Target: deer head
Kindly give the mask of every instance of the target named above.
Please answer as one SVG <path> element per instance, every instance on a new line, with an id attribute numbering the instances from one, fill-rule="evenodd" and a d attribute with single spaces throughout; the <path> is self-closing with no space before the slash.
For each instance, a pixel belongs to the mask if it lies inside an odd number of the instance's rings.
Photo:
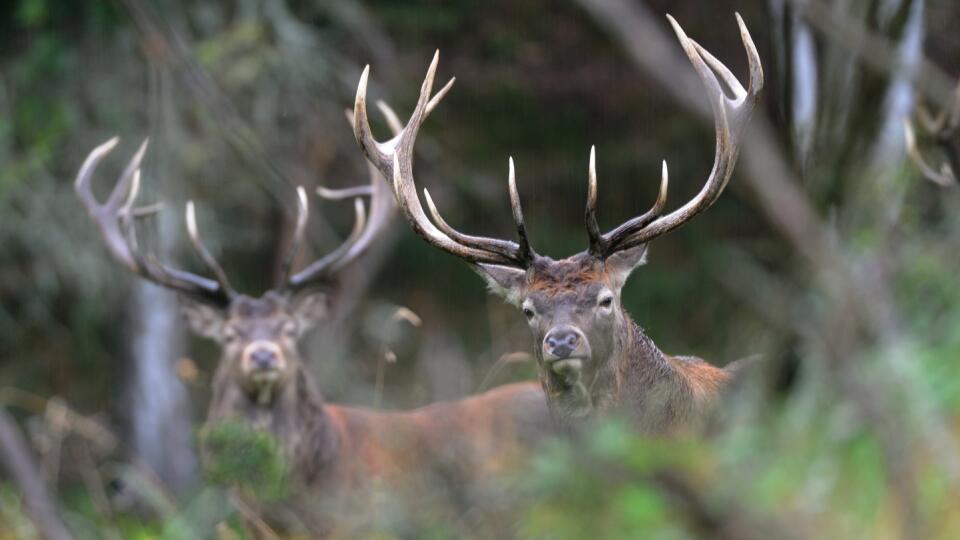
<path id="1" fill-rule="evenodd" d="M 337 274 L 365 252 L 390 219 L 395 207 L 387 185 L 370 166 L 370 185 L 343 191 L 319 189 L 319 194 L 330 199 L 354 198 L 355 221 L 352 233 L 339 247 L 294 274 L 292 267 L 296 254 L 303 241 L 308 215 L 308 198 L 302 186 L 297 189 L 298 210 L 295 228 L 275 286 L 258 297 L 240 294 L 232 287 L 225 272 L 201 239 L 197 225 L 195 206 L 191 200 L 186 205 L 185 220 L 192 247 L 215 279 L 169 267 L 139 249 L 135 225 L 137 220 L 155 212 L 157 207 L 141 208 L 135 207 L 140 185 L 140 165 L 147 146 L 146 140 L 128 163 L 105 203 L 98 202 L 91 190 L 92 177 L 98 164 L 117 145 L 116 137 L 93 150 L 79 171 L 75 185 L 77 194 L 98 227 L 111 255 L 127 269 L 146 280 L 176 292 L 180 295 L 189 326 L 197 335 L 213 339 L 221 345 L 222 353 L 216 380 L 228 383 L 247 399 L 262 406 L 271 403 L 301 366 L 297 343 L 300 337 L 328 313 L 329 291 L 335 286 Z M 368 220 L 362 196 L 371 196 L 371 211 Z M 215 387 L 215 394 L 225 389 Z"/>
<path id="2" fill-rule="evenodd" d="M 366 113 L 366 89 L 370 66 L 361 75 L 355 102 L 354 134 L 367 157 L 391 182 L 400 207 L 414 231 L 429 243 L 466 261 L 486 280 L 492 290 L 523 311 L 533 333 L 542 374 L 561 388 L 569 388 L 579 381 L 582 372 L 613 378 L 611 359 L 624 342 L 635 339 L 620 304 L 620 291 L 631 272 L 645 262 L 648 242 L 680 226 L 713 204 L 729 182 L 740 146 L 742 133 L 764 81 L 757 51 L 741 18 L 736 16 L 749 65 L 749 83 L 747 88 L 717 59 L 687 35 L 670 15 L 666 16 L 707 91 L 713 111 L 716 140 L 714 165 L 700 192 L 681 207 L 664 215 L 668 183 L 667 165 L 664 161 L 658 198 L 650 210 L 605 233 L 601 233 L 596 213 L 597 183 L 594 148 L 590 152 L 585 220 L 589 243 L 587 250 L 559 261 L 536 253 L 530 245 L 518 194 L 513 159 L 509 160 L 508 187 L 518 241 L 466 235 L 453 228 L 441 216 L 426 189 L 423 194 L 432 220 L 425 214 L 417 193 L 412 168 L 413 147 L 419 129 L 429 112 L 451 87 L 453 79 L 431 99 L 431 91 L 438 61 L 437 52 L 422 84 L 419 100 L 406 126 L 390 140 L 380 143 L 373 138 Z"/>

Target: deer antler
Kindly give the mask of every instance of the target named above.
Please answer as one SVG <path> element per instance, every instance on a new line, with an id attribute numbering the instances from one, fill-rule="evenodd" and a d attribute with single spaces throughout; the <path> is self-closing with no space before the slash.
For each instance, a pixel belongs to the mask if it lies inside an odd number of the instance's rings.
<path id="1" fill-rule="evenodd" d="M 357 254 L 368 246 L 359 242 L 365 231 L 367 222 L 363 200 L 359 197 L 354 199 L 355 220 L 353 230 L 344 242 L 334 250 L 313 262 L 301 271 L 285 279 L 283 285 L 278 285 L 278 288 L 285 288 L 291 291 L 298 291 L 328 282 L 336 273 L 356 256 L 347 257 L 352 252 Z M 292 260 L 292 256 L 296 251 L 298 246 L 302 241 L 303 233 L 300 231 L 295 233 L 288 260 Z M 305 215 L 308 211 L 305 195 L 300 200 L 300 206 L 298 212 L 298 224 L 300 221 L 299 216 Z M 303 188 L 299 188 L 299 193 L 303 192 Z"/>
<path id="2" fill-rule="evenodd" d="M 354 199 L 355 211 L 355 221 L 353 231 L 337 249 L 318 259 L 296 274 L 290 276 L 290 267 L 297 250 L 303 239 L 308 208 L 306 195 L 302 188 L 298 188 L 298 219 L 292 243 L 281 274 L 281 287 L 296 290 L 304 289 L 329 280 L 339 271 L 366 251 L 394 214 L 396 206 L 390 187 L 372 164 L 367 163 L 369 184 L 339 190 L 317 187 L 317 194 L 323 198 L 330 200 Z M 396 116 L 386 103 L 379 102 L 378 105 L 395 133 L 399 133 L 400 129 Z M 371 196 L 369 217 L 365 215 L 363 196 Z M 348 121 L 352 126 L 354 122 L 352 111 L 345 111 Z"/>
<path id="3" fill-rule="evenodd" d="M 957 171 L 960 167 L 960 119 L 960 83 L 958 83 L 953 97 L 953 101 L 950 107 L 945 107 L 935 116 L 919 103 L 917 107 L 917 117 L 926 136 L 931 139 L 936 146 L 940 147 L 947 158 L 948 163 L 942 163 L 938 171 L 926 161 L 918 147 L 916 135 L 912 123 L 909 119 L 905 119 L 904 124 L 906 148 L 908 157 L 914 162 L 923 176 L 929 180 L 941 186 L 952 186 L 958 184 Z"/>
<path id="4" fill-rule="evenodd" d="M 520 243 L 463 234 L 450 227 L 437 213 L 428 193 L 424 192 L 436 224 L 427 218 L 419 199 L 413 175 L 413 150 L 418 130 L 429 114 L 450 89 L 455 79 L 451 79 L 439 92 L 431 98 L 431 93 L 439 57 L 439 50 L 435 55 L 423 82 L 417 104 L 406 125 L 392 138 L 384 142 L 378 142 L 373 137 L 368 119 L 366 105 L 366 92 L 370 66 L 365 67 L 358 86 L 354 110 L 354 132 L 358 142 L 370 161 L 391 183 L 400 208 L 415 232 L 432 245 L 471 262 L 523 266 L 527 265 L 535 256 L 526 239 L 519 199 L 516 195 L 515 181 L 511 179 L 511 199 L 518 230 L 521 234 Z"/>
<path id="5" fill-rule="evenodd" d="M 736 13 L 736 18 L 747 55 L 750 79 L 746 89 L 722 63 L 696 42 L 688 37 L 672 16 L 667 16 L 681 44 L 707 91 L 714 116 L 716 141 L 714 165 L 702 189 L 694 198 L 678 209 L 664 216 L 660 215 L 666 202 L 668 179 L 666 162 L 663 163 L 660 191 L 656 202 L 651 210 L 620 225 L 606 234 L 600 235 L 596 219 L 596 186 L 595 155 L 591 149 L 586 225 L 590 239 L 590 252 L 603 259 L 618 251 L 646 243 L 655 238 L 678 227 L 713 204 L 729 182 L 737 158 L 743 130 L 755 105 L 763 83 L 763 75 L 758 53 L 742 18 Z M 734 97 L 727 97 L 724 86 Z"/>
<path id="6" fill-rule="evenodd" d="M 81 167 L 75 182 L 75 190 L 79 198 L 98 227 L 111 255 L 130 271 L 156 284 L 208 303 L 225 307 L 236 294 L 227 280 L 222 268 L 210 254 L 197 234 L 195 215 L 192 202 L 187 205 L 186 220 L 193 246 L 207 266 L 216 275 L 216 281 L 188 272 L 171 268 L 141 253 L 137 243 L 134 221 L 145 213 L 134 207 L 140 184 L 140 165 L 147 147 L 147 140 L 143 143 L 125 168 L 105 203 L 99 204 L 92 192 L 92 177 L 100 161 L 114 149 L 119 139 L 115 137 L 94 149 L 88 156 Z"/>
<path id="7" fill-rule="evenodd" d="M 763 75 L 758 53 L 741 17 L 737 13 L 736 17 L 747 54 L 750 78 L 746 90 L 723 64 L 696 42 L 687 37 L 677 22 L 668 15 L 669 20 L 708 93 L 714 115 L 717 140 L 713 169 L 700 193 L 685 205 L 665 216 L 661 216 L 666 201 L 668 181 L 667 166 L 663 164 L 661 186 L 657 200 L 651 210 L 624 223 L 604 235 L 600 233 L 596 212 L 597 188 L 595 149 L 591 148 L 588 197 L 585 218 L 590 244 L 588 252 L 601 259 L 621 250 L 641 244 L 678 227 L 714 203 L 729 182 L 739 149 L 743 129 L 754 107 L 763 84 Z M 517 190 L 513 160 L 509 160 L 508 187 L 519 242 L 462 234 L 443 219 L 426 189 L 424 195 L 432 220 L 426 217 L 417 195 L 412 168 L 413 148 L 418 130 L 429 113 L 450 88 L 453 79 L 434 96 L 430 96 L 439 56 L 439 51 L 434 57 L 423 83 L 417 105 L 406 125 L 390 140 L 379 142 L 373 138 L 366 113 L 366 94 L 369 66 L 363 71 L 356 96 L 354 130 L 358 142 L 372 164 L 393 182 L 393 188 L 402 211 L 415 232 L 432 245 L 470 262 L 527 268 L 538 256 L 530 246 Z M 734 96 L 727 97 L 724 88 Z"/>

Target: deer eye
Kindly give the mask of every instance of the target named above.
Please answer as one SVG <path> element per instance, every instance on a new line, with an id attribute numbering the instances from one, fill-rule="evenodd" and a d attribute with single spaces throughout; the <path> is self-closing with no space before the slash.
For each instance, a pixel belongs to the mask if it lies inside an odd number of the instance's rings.
<path id="1" fill-rule="evenodd" d="M 602 308 L 608 308 L 612 306 L 613 300 L 612 296 L 604 296 L 599 300 L 598 305 Z"/>
<path id="2" fill-rule="evenodd" d="M 523 307 L 523 312 L 525 316 L 528 320 L 531 320 L 535 315 L 535 313 L 531 308 L 527 307 Z"/>

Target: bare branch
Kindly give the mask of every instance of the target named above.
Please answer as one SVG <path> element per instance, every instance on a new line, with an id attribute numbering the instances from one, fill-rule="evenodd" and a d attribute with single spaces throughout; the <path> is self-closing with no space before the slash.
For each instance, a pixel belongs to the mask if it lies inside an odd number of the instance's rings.
<path id="1" fill-rule="evenodd" d="M 72 536 L 63 523 L 58 514 L 57 506 L 43 481 L 43 475 L 14 420 L 3 407 L 0 407 L 0 461 L 17 486 L 23 498 L 24 503 L 35 525 L 42 536 L 48 540 L 70 540 Z"/>

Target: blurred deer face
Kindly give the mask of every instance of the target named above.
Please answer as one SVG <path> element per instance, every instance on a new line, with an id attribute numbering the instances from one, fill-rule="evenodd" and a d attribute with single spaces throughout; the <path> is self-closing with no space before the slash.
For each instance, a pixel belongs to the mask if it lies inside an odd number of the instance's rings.
<path id="1" fill-rule="evenodd" d="M 325 295 L 317 294 L 292 299 L 272 291 L 258 298 L 238 296 L 225 312 L 202 304 L 189 304 L 185 311 L 192 330 L 199 335 L 213 339 L 221 343 L 222 351 L 219 369 L 225 369 L 250 398 L 262 404 L 269 403 L 300 366 L 301 361 L 297 348 L 298 339 L 326 313 Z"/>
<path id="2" fill-rule="evenodd" d="M 612 256 L 604 261 L 584 253 L 559 261 L 539 257 L 527 270 L 491 265 L 479 265 L 480 272 L 487 280 L 493 290 L 521 309 L 531 329 L 541 366 L 551 372 L 561 374 L 595 369 L 598 363 L 611 357 L 617 337 L 616 332 L 624 326 L 620 303 L 620 291 L 624 282 L 634 268 L 644 263 L 646 248 L 642 247 Z"/>

